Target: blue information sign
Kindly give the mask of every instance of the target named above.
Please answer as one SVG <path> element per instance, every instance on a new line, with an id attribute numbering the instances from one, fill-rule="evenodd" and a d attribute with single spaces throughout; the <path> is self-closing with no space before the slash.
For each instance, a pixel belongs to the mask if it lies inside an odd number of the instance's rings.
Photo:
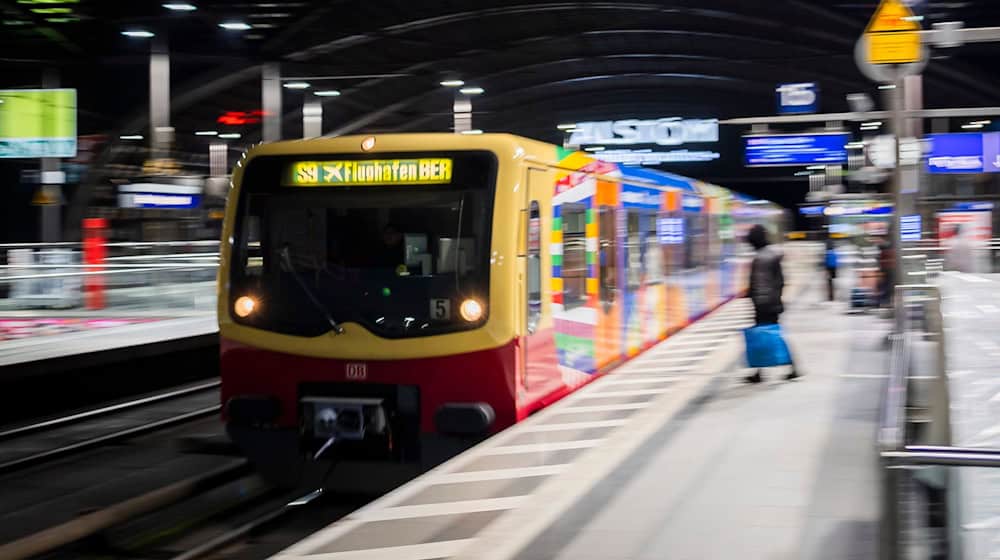
<path id="1" fill-rule="evenodd" d="M 818 164 L 845 164 L 848 160 L 846 145 L 850 140 L 849 134 L 843 133 L 833 134 L 814 134 L 749 136 L 745 137 L 745 146 L 746 166 L 798 166 Z"/>
<path id="2" fill-rule="evenodd" d="M 993 173 L 1000 172 L 1000 133 L 952 133 L 950 134 L 932 134 L 927 137 L 928 149 L 927 168 L 930 173 Z"/>
<path id="3" fill-rule="evenodd" d="M 921 217 L 918 213 L 911 215 L 904 215 L 900 217 L 900 228 L 901 238 L 903 242 L 921 241 Z"/>
<path id="4" fill-rule="evenodd" d="M 780 114 L 797 114 L 812 113 L 816 112 L 818 107 L 819 93 L 817 84 L 813 83 L 792 83 L 788 84 L 781 84 L 777 89 L 778 109 Z"/>

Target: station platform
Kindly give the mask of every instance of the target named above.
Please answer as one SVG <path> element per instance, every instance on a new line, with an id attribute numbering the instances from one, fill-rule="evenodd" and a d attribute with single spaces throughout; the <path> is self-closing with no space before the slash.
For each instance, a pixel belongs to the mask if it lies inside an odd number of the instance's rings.
<path id="1" fill-rule="evenodd" d="M 135 352 L 146 353 L 216 344 L 217 324 L 215 313 L 193 313 L 182 316 L 159 317 L 146 315 L 105 316 L 85 318 L 61 315 L 57 317 L 42 317 L 20 316 L 16 318 L 0 316 L 0 327 L 23 334 L 26 329 L 31 334 L 0 340 L 0 371 L 4 371 L 4 378 L 16 366 L 24 369 L 32 363 L 50 373 L 55 366 L 53 360 L 69 360 L 78 367 L 96 365 L 113 357 L 110 353 L 128 351 L 134 358 Z"/>
<path id="2" fill-rule="evenodd" d="M 280 559 L 307 558 L 328 560 L 534 559 L 735 559 L 876 558 L 879 498 L 877 454 L 874 443 L 878 406 L 886 369 L 885 337 L 891 325 L 873 314 L 849 315 L 845 306 L 818 301 L 826 288 L 814 265 L 790 270 L 790 304 L 783 320 L 802 380 L 787 383 L 777 367 L 762 385 L 744 385 L 742 329 L 752 322 L 749 301 L 735 300 L 636 359 L 536 415 L 360 509 L 276 556 Z"/>

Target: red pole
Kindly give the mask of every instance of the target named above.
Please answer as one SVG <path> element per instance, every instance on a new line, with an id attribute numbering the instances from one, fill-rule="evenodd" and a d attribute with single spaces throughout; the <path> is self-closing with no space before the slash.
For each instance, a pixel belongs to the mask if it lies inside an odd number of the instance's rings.
<path id="1" fill-rule="evenodd" d="M 82 222 L 83 236 L 84 263 L 89 266 L 85 267 L 85 272 L 102 272 L 106 253 L 106 230 L 108 226 L 107 220 L 102 218 L 86 218 Z M 86 274 L 84 278 L 85 307 L 89 310 L 98 310 L 105 308 L 104 293 L 104 277 L 100 274 Z"/>

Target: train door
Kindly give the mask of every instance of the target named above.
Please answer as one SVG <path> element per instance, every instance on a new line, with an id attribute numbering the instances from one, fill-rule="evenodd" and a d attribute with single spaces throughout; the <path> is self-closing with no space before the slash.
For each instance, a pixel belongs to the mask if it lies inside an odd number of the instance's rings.
<path id="1" fill-rule="evenodd" d="M 643 270 L 643 285 L 644 342 L 647 346 L 654 343 L 664 336 L 666 328 L 666 291 L 663 272 L 662 255 L 657 227 L 657 213 L 655 209 L 642 210 L 641 219 L 642 230 L 641 234 Z"/>
<path id="2" fill-rule="evenodd" d="M 625 270 L 624 319 L 624 336 L 626 356 L 635 356 L 641 349 L 642 344 L 643 318 L 641 305 L 642 291 L 642 261 L 640 215 L 640 210 L 635 208 L 626 208 L 625 213 L 625 233 L 623 242 L 624 248 Z"/>
<path id="3" fill-rule="evenodd" d="M 543 256 L 549 251 L 543 251 L 547 221 L 538 198 L 551 188 L 547 169 L 527 168 L 526 183 L 521 238 L 525 242 L 520 244 L 523 264 L 518 301 L 523 304 L 518 314 L 523 338 L 521 348 L 518 389 L 518 402 L 542 404 L 545 396 L 559 390 L 562 386 L 558 365 L 554 330 L 551 319 L 546 312 L 543 285 L 545 278 Z"/>
<path id="4" fill-rule="evenodd" d="M 685 326 L 688 317 L 687 306 L 682 279 L 683 263 L 685 255 L 685 244 L 684 221 L 680 203 L 682 194 L 676 190 L 667 193 L 666 207 L 661 215 L 661 223 L 660 227 L 663 244 L 665 275 L 665 282 L 667 294 L 667 333 L 672 333 Z"/>
<path id="5" fill-rule="evenodd" d="M 620 293 L 619 237 L 618 184 L 610 181 L 599 181 L 596 198 L 597 212 L 597 264 L 598 290 L 597 323 L 595 341 L 595 352 L 598 370 L 621 359 L 623 355 L 623 340 L 621 335 L 622 309 Z"/>

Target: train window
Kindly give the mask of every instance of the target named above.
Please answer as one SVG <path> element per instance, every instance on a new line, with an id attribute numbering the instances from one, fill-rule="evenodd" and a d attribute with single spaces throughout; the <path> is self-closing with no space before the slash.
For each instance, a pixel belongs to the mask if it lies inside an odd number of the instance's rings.
<path id="1" fill-rule="evenodd" d="M 642 257 L 640 239 L 640 216 L 637 210 L 627 210 L 627 228 L 625 244 L 626 246 L 626 269 L 627 285 L 629 290 L 636 290 L 641 286 L 642 272 Z"/>
<path id="2" fill-rule="evenodd" d="M 577 205 L 564 204 L 561 211 L 563 242 L 562 269 L 563 289 L 563 300 L 564 308 L 568 310 L 584 305 L 586 301 L 586 275 L 587 271 L 585 234 L 586 218 L 585 207 Z"/>
<path id="3" fill-rule="evenodd" d="M 615 302 L 617 290 L 617 250 L 616 233 L 617 229 L 615 208 L 607 206 L 602 206 L 599 211 L 599 257 L 600 269 L 599 296 L 602 303 L 610 305 Z"/>
<path id="4" fill-rule="evenodd" d="M 662 254 L 657 233 L 656 214 L 650 212 L 643 215 L 644 228 L 643 243 L 643 266 L 646 284 L 653 284 L 662 282 L 664 275 L 662 261 Z"/>
<path id="5" fill-rule="evenodd" d="M 251 295 L 269 303 L 248 317 L 233 317 L 237 322 L 296 336 L 317 336 L 331 330 L 331 323 L 354 323 L 383 338 L 419 337 L 480 328 L 489 317 L 490 243 L 497 159 L 490 152 L 445 152 L 453 161 L 453 177 L 447 185 L 373 185 L 336 187 L 292 188 L 281 183 L 292 158 L 264 156 L 252 160 L 245 171 L 234 234 L 234 252 L 230 278 L 233 297 Z M 479 312 L 472 314 L 461 313 L 465 303 Z"/>
<path id="6" fill-rule="evenodd" d="M 537 326 L 541 313 L 541 255 L 540 251 L 541 245 L 541 217 L 538 201 L 531 201 L 529 211 L 528 227 L 527 276 L 527 326 L 529 333 L 533 333 Z"/>

